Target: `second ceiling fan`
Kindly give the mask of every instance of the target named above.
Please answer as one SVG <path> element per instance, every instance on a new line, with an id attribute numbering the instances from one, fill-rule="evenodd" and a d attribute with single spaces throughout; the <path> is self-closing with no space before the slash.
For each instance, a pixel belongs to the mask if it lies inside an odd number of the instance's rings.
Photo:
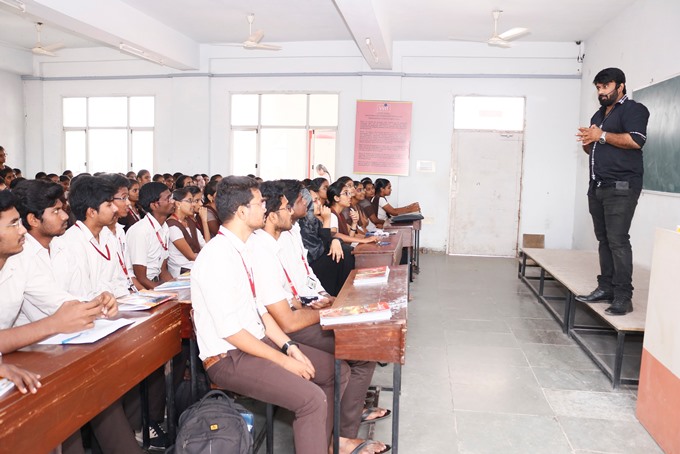
<path id="1" fill-rule="evenodd" d="M 529 28 L 519 27 L 512 28 L 499 34 L 498 31 L 498 24 L 500 16 L 503 11 L 501 10 L 495 10 L 492 12 L 493 20 L 493 34 L 488 40 L 484 41 L 469 40 L 452 37 L 450 39 L 458 41 L 464 41 L 485 42 L 490 46 L 508 48 L 512 46 L 511 42 L 529 33 Z"/>

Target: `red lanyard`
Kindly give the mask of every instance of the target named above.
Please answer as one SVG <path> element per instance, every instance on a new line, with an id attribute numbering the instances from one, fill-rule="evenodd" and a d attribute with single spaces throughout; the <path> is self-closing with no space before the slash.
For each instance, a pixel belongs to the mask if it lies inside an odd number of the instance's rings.
<path id="1" fill-rule="evenodd" d="M 301 259 L 305 267 L 307 274 L 307 276 L 310 276 L 310 272 L 306 261 L 304 257 L 305 256 L 301 254 Z"/>
<path id="2" fill-rule="evenodd" d="M 158 231 L 156 231 L 155 227 L 149 216 L 148 220 L 155 232 L 157 237 L 158 241 L 164 250 L 166 251 L 168 250 L 168 246 L 162 240 L 160 235 Z"/>
<path id="3" fill-rule="evenodd" d="M 256 292 L 255 285 L 251 272 L 246 265 L 242 255 L 240 251 L 236 250 L 240 257 L 244 268 L 248 277 L 249 282 L 250 284 L 251 290 L 254 300 L 256 300 Z M 225 236 L 221 231 L 217 231 L 219 235 Z"/>
<path id="4" fill-rule="evenodd" d="M 299 299 L 299 296 L 294 285 L 291 280 L 284 266 L 283 267 L 283 263 L 281 263 L 281 265 L 292 292 L 294 297 L 294 298 Z"/>
<path id="5" fill-rule="evenodd" d="M 134 211 L 131 207 L 128 207 L 128 211 L 133 217 L 136 223 L 140 218 Z"/>
<path id="6" fill-rule="evenodd" d="M 90 238 L 89 243 L 105 260 L 110 261 L 111 255 L 110 256 L 110 251 L 108 245 L 106 245 L 106 256 L 92 241 Z M 82 228 L 76 223 L 75 226 L 81 230 L 82 232 Z"/>

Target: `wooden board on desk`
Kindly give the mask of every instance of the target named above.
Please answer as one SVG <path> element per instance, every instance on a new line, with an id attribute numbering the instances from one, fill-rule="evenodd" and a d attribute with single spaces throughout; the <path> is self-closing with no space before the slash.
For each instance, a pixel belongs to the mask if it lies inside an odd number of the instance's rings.
<path id="1" fill-rule="evenodd" d="M 322 329 L 333 329 L 335 336 L 335 357 L 339 359 L 388 362 L 404 364 L 405 360 L 406 333 L 407 329 L 408 269 L 406 265 L 391 267 L 389 279 L 385 285 L 355 286 L 352 283 L 357 270 L 352 271 L 332 307 L 351 306 L 380 301 L 392 302 L 399 301 L 403 303 L 389 321 L 329 326 Z"/>
<path id="2" fill-rule="evenodd" d="M 387 245 L 380 246 L 375 243 L 366 243 L 357 245 L 352 252 L 355 257 L 355 268 L 369 268 L 383 266 L 396 266 L 400 264 L 403 244 L 402 238 L 403 234 L 400 230 L 395 234 L 380 240 L 391 243 Z"/>
<path id="3" fill-rule="evenodd" d="M 42 386 L 36 394 L 9 393 L 0 399 L 0 447 L 14 453 L 47 453 L 100 412 L 121 397 L 134 386 L 178 353 L 181 349 L 180 330 L 180 307 L 178 302 L 172 301 L 161 304 L 149 311 L 125 314 L 126 318 L 141 318 L 139 322 L 122 329 L 93 344 L 64 346 L 60 345 L 33 345 L 2 357 L 3 362 L 21 367 L 41 375 Z"/>

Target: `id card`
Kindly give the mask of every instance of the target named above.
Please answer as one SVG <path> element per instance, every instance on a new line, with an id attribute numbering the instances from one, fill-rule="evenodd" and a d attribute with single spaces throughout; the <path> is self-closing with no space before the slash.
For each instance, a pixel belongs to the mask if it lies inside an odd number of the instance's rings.
<path id="1" fill-rule="evenodd" d="M 317 280 L 312 277 L 313 276 L 308 275 L 306 279 L 306 285 L 308 289 L 315 290 L 317 285 Z"/>

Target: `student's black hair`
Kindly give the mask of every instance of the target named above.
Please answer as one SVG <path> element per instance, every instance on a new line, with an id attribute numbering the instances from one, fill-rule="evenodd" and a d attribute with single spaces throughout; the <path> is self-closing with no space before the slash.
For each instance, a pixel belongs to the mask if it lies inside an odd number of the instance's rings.
<path id="1" fill-rule="evenodd" d="M 192 196 L 194 196 L 203 192 L 199 187 L 195 186 L 189 186 L 185 188 Z"/>
<path id="2" fill-rule="evenodd" d="M 291 179 L 280 180 L 283 187 L 283 191 L 288 200 L 288 205 L 293 206 L 303 188 L 302 184 L 299 180 Z"/>
<path id="3" fill-rule="evenodd" d="M 161 174 L 155 174 L 152 179 L 153 182 L 160 182 L 164 181 L 164 176 Z"/>
<path id="4" fill-rule="evenodd" d="M 167 179 L 172 177 L 172 174 L 168 173 L 164 173 L 163 175 L 164 179 Z"/>
<path id="5" fill-rule="evenodd" d="M 210 177 L 210 181 L 215 181 L 222 178 L 222 175 L 220 174 L 215 174 Z"/>
<path id="6" fill-rule="evenodd" d="M 110 183 L 116 188 L 116 192 L 122 188 L 130 189 L 130 180 L 124 176 L 119 174 L 111 173 L 106 173 L 99 176 L 104 179 Z"/>
<path id="7" fill-rule="evenodd" d="M 175 181 L 177 181 L 180 177 L 184 175 L 182 172 L 175 172 L 172 176 Z"/>
<path id="8" fill-rule="evenodd" d="M 328 206 L 334 206 L 337 202 L 334 197 L 340 197 L 341 192 L 344 190 L 345 183 L 339 180 L 329 186 L 327 190 L 327 200 Z"/>
<path id="9" fill-rule="evenodd" d="M 43 180 L 24 180 L 13 189 L 16 199 L 16 207 L 20 214 L 24 227 L 28 230 L 32 230 L 26 217 L 32 213 L 37 219 L 41 220 L 45 210 L 55 206 L 57 201 L 61 199 L 64 193 L 63 187 L 60 184 Z"/>
<path id="10" fill-rule="evenodd" d="M 15 173 L 16 174 L 21 174 L 22 172 L 20 168 L 15 168 L 13 169 Z"/>
<path id="11" fill-rule="evenodd" d="M 592 84 L 606 84 L 610 82 L 615 82 L 617 89 L 619 85 L 626 83 L 626 78 L 624 73 L 621 69 L 617 68 L 607 68 L 600 71 L 595 77 Z M 626 94 L 626 88 L 624 84 L 623 94 Z"/>
<path id="12" fill-rule="evenodd" d="M 59 176 L 59 181 L 62 182 L 70 181 L 72 179 L 67 176 L 69 175 L 65 175 L 61 174 L 63 175 Z"/>
<path id="13" fill-rule="evenodd" d="M 13 169 L 9 167 L 6 167 L 0 170 L 0 178 L 4 180 L 4 179 L 10 172 L 13 173 L 14 173 L 14 169 Z"/>
<path id="14" fill-rule="evenodd" d="M 210 200 L 208 199 L 208 195 L 210 195 L 214 198 L 217 192 L 217 187 L 219 183 L 218 181 L 214 180 L 213 180 L 206 184 L 206 185 L 204 189 L 204 204 L 206 204 L 210 203 Z"/>
<path id="15" fill-rule="evenodd" d="M 373 180 L 369 177 L 363 177 L 365 178 L 361 179 L 361 183 L 365 185 L 368 183 L 371 184 L 373 184 Z"/>
<path id="16" fill-rule="evenodd" d="M 320 188 L 324 182 L 328 182 L 327 178 L 319 177 L 312 180 L 313 182 L 314 183 Z"/>
<path id="17" fill-rule="evenodd" d="M 382 190 L 390 184 L 390 180 L 383 178 L 380 178 L 376 179 L 374 184 L 375 188 L 375 197 L 379 197 L 378 198 L 382 196 Z"/>
<path id="18" fill-rule="evenodd" d="M 169 191 L 168 187 L 163 183 L 157 182 L 150 182 L 142 186 L 141 186 L 139 194 L 139 204 L 148 214 L 152 211 L 150 207 L 152 203 L 159 201 L 161 194 L 166 191 Z"/>
<path id="19" fill-rule="evenodd" d="M 141 169 L 137 172 L 136 177 L 139 179 L 141 179 L 144 175 L 149 174 L 150 176 L 150 172 L 148 170 L 144 169 Z"/>
<path id="20" fill-rule="evenodd" d="M 306 188 L 311 182 L 312 184 L 312 180 L 308 178 L 304 178 L 306 179 L 301 180 L 301 182 L 304 188 Z"/>
<path id="21" fill-rule="evenodd" d="M 111 201 L 118 189 L 106 179 L 100 176 L 81 176 L 79 175 L 71 185 L 69 193 L 69 203 L 72 212 L 78 221 L 85 221 L 88 209 L 91 208 L 97 211 L 102 203 Z"/>
<path id="22" fill-rule="evenodd" d="M 192 176 L 180 174 L 179 176 L 175 178 L 175 187 L 179 189 L 184 188 L 187 183 L 187 179 L 189 179 L 190 184 L 193 180 Z"/>
<path id="23" fill-rule="evenodd" d="M 128 179 L 129 184 L 128 189 L 132 188 L 132 186 L 136 185 L 140 185 L 141 183 L 136 179 Z"/>
<path id="24" fill-rule="evenodd" d="M 358 180 L 354 180 L 353 182 L 356 189 L 359 185 L 362 185 L 363 187 L 363 183 L 362 182 Z"/>
<path id="25" fill-rule="evenodd" d="M 351 177 L 347 176 L 341 176 L 335 181 L 338 182 L 342 182 L 343 186 L 348 184 L 349 182 L 353 182 L 353 180 Z"/>
<path id="26" fill-rule="evenodd" d="M 67 169 L 62 172 L 62 175 L 70 175 L 68 174 L 72 175 L 74 173 L 70 170 Z"/>
<path id="27" fill-rule="evenodd" d="M 313 181 L 310 182 L 310 183 L 306 185 L 306 189 L 309 191 L 318 192 L 319 190 L 319 186 Z"/>
<path id="28" fill-rule="evenodd" d="M 206 174 L 201 174 L 201 175 L 204 179 L 209 180 L 209 176 Z"/>
<path id="29" fill-rule="evenodd" d="M 23 181 L 27 181 L 27 179 L 23 177 L 18 177 L 11 181 L 10 186 L 9 184 L 9 189 L 11 189 L 13 190 L 17 185 Z"/>
<path id="30" fill-rule="evenodd" d="M 285 186 L 281 180 L 277 180 L 275 181 L 267 181 L 260 184 L 259 188 L 264 199 L 266 199 L 266 209 L 265 216 L 269 216 L 273 212 L 275 212 L 281 208 L 282 208 L 282 201 L 285 190 Z"/>
<path id="31" fill-rule="evenodd" d="M 16 198 L 12 192 L 8 190 L 2 190 L 0 193 L 0 213 L 8 210 L 12 208 L 16 207 Z"/>
<path id="32" fill-rule="evenodd" d="M 216 199 L 216 205 L 219 218 L 223 221 L 230 221 L 239 207 L 248 204 L 253 198 L 253 190 L 258 188 L 259 184 L 256 180 L 249 177 L 241 176 L 229 176 L 222 179 L 217 186 Z"/>
<path id="33" fill-rule="evenodd" d="M 187 186 L 187 188 L 181 188 L 175 189 L 172 193 L 172 199 L 176 201 L 180 201 L 183 200 L 186 195 L 190 193 Z"/>
<path id="34" fill-rule="evenodd" d="M 47 174 L 46 177 L 51 180 L 51 179 L 57 177 L 58 179 L 58 175 L 54 173 L 49 173 L 51 174 Z"/>
<path id="35" fill-rule="evenodd" d="M 35 179 L 43 179 L 48 176 L 47 175 L 44 171 L 40 171 L 35 174 Z"/>

